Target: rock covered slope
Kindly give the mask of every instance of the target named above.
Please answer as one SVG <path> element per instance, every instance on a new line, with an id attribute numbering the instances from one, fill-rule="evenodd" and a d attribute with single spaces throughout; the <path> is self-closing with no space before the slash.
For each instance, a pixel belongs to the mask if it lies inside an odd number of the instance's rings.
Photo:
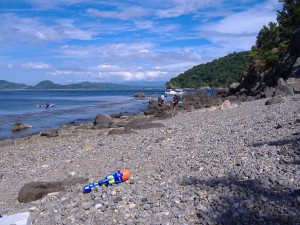
<path id="1" fill-rule="evenodd" d="M 235 83 L 231 85 L 228 91 L 227 95 L 233 95 L 237 96 L 242 100 L 249 100 L 269 97 L 277 95 L 285 95 L 297 93 L 300 93 L 300 26 L 293 34 L 292 40 L 288 50 L 285 55 L 284 59 L 275 66 L 264 72 L 259 62 L 255 62 L 249 66 L 249 67 L 243 74 L 240 79 L 240 83 Z"/>
<path id="2" fill-rule="evenodd" d="M 159 121 L 164 127 L 137 130 L 135 134 L 108 135 L 109 129 L 95 130 L 72 127 L 61 129 L 57 137 L 49 138 L 37 135 L 0 144 L 0 189 L 0 214 L 10 214 L 29 210 L 34 224 L 234 224 L 238 222 L 246 224 L 299 224 L 300 188 L 300 160 L 299 156 L 300 146 L 300 95 L 285 97 L 284 103 L 265 106 L 265 100 L 244 102 L 238 107 L 222 111 L 218 109 L 202 109 L 189 112 L 182 111 L 172 118 Z M 60 192 L 48 194 L 39 200 L 24 204 L 17 201 L 18 192 L 24 184 L 33 181 L 58 181 L 74 176 L 89 178 L 89 182 L 97 181 L 118 169 L 128 168 L 132 175 L 129 181 L 116 186 L 98 189 L 88 194 L 82 194 L 82 184 L 71 186 Z"/>

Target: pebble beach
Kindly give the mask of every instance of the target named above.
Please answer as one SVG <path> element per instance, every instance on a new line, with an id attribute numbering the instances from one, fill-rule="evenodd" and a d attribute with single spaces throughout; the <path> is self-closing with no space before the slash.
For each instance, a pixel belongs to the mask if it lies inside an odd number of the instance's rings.
<path id="1" fill-rule="evenodd" d="M 244 102 L 233 108 L 221 110 L 218 107 L 188 111 L 180 111 L 171 119 L 155 120 L 164 127 L 137 130 L 133 134 L 108 135 L 109 129 L 87 129 L 82 126 L 66 126 L 61 128 L 57 137 L 44 137 L 38 134 L 14 140 L 0 140 L 0 214 L 7 215 L 23 212 L 30 212 L 32 224 L 36 225 L 57 224 L 184 224 L 300 224 L 300 95 L 284 97 L 285 102 L 266 106 L 266 99 Z M 122 184 L 94 189 L 91 193 L 83 194 L 82 189 L 85 184 L 78 184 L 68 187 L 64 191 L 51 193 L 38 200 L 27 203 L 20 203 L 17 199 L 20 190 L 24 184 L 34 181 L 58 181 L 74 177 L 82 177 L 90 179 L 87 183 L 96 182 L 119 169 L 128 169 L 132 172 L 130 179 Z"/>

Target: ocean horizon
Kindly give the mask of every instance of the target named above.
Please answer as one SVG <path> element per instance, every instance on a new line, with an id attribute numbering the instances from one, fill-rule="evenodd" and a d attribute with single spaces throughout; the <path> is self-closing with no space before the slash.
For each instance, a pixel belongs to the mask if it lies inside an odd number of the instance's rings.
<path id="1" fill-rule="evenodd" d="M 79 123 L 92 122 L 97 114 L 107 114 L 128 113 L 132 115 L 143 112 L 148 107 L 148 102 L 154 94 L 159 95 L 164 92 L 164 87 L 160 88 L 149 88 L 118 90 L 0 90 L 0 139 L 13 139 L 30 135 L 44 130 L 53 129 L 57 129 L 65 124 L 72 123 Z M 11 132 L 11 128 L 15 122 L 25 122 L 33 127 L 19 132 Z M 144 98 L 138 98 L 133 95 L 138 92 L 143 92 L 147 96 Z M 44 107 L 51 104 L 55 106 L 48 108 Z"/>

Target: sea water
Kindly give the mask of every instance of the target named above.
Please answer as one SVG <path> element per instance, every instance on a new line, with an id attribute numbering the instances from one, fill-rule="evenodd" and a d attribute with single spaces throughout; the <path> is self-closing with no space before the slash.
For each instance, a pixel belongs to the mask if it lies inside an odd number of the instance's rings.
<path id="1" fill-rule="evenodd" d="M 111 90 L 0 90 L 0 139 L 11 138 L 17 138 L 39 132 L 43 130 L 59 128 L 61 125 L 73 122 L 77 123 L 86 122 L 91 122 L 99 114 L 110 114 L 126 112 L 130 114 L 136 114 L 141 112 L 147 108 L 149 100 L 156 94 L 160 95 L 164 89 L 155 88 L 144 89 Z M 24 122 L 33 127 L 20 132 L 11 132 L 12 125 L 17 121 Z M 147 96 L 144 98 L 137 98 L 133 95 L 138 92 L 143 92 Z M 37 105 L 45 105 L 47 104 L 55 104 L 55 106 L 47 109 L 44 107 L 37 107 Z"/>

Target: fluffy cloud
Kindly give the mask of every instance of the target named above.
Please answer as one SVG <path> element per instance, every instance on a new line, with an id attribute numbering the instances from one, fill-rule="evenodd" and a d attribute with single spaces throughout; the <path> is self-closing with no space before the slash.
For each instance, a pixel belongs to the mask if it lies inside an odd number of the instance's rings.
<path id="1" fill-rule="evenodd" d="M 22 64 L 21 67 L 27 69 L 33 69 L 38 70 L 45 69 L 43 70 L 47 69 L 51 69 L 52 67 L 51 65 L 46 63 L 40 62 L 27 62 L 29 63 Z"/>
<path id="2" fill-rule="evenodd" d="M 1 23 L 1 31 L 3 36 L 2 39 L 6 39 L 10 41 L 14 40 L 14 42 L 25 42 L 48 41 L 57 41 L 67 39 L 88 40 L 92 40 L 94 32 L 90 30 L 86 30 L 76 27 L 71 19 L 55 20 L 55 25 L 47 25 L 41 21 L 37 18 L 24 18 L 16 16 L 12 14 L 6 14 L 0 15 Z"/>
<path id="3" fill-rule="evenodd" d="M 258 33 L 262 26 L 267 24 L 271 21 L 276 21 L 276 14 L 273 12 L 280 7 L 280 3 L 274 3 L 274 1 L 267 1 L 266 3 L 258 5 L 245 11 L 230 14 L 221 20 L 216 22 L 207 23 L 199 28 L 200 32 L 199 33 L 200 36 L 208 38 L 212 43 L 216 44 L 220 47 L 227 49 L 231 49 L 231 51 L 249 50 L 251 46 L 255 44 L 256 37 Z"/>

